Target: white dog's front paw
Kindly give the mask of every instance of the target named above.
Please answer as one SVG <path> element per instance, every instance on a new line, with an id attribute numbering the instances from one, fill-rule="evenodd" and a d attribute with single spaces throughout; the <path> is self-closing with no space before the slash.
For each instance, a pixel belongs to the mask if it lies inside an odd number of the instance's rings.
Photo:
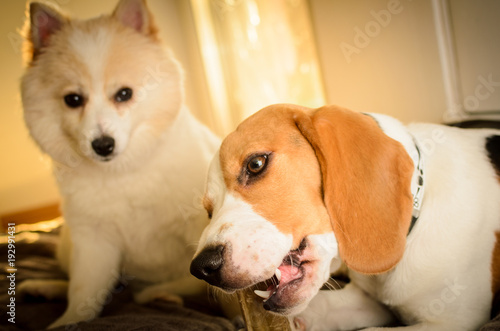
<path id="1" fill-rule="evenodd" d="M 180 296 L 171 293 L 165 290 L 159 289 L 154 286 L 150 286 L 152 287 L 148 287 L 136 294 L 134 296 L 135 301 L 140 304 L 144 304 L 153 301 L 157 299 L 178 304 L 183 306 L 183 300 Z"/>
<path id="2" fill-rule="evenodd" d="M 47 329 L 53 329 L 61 326 L 73 324 L 72 322 L 69 322 L 64 319 L 61 317 L 47 327 Z"/>
<path id="3" fill-rule="evenodd" d="M 68 281 L 64 280 L 28 280 L 21 282 L 17 289 L 18 294 L 22 297 L 30 296 L 37 297 L 42 297 L 48 300 L 59 300 L 66 299 L 68 290 Z"/>
<path id="4" fill-rule="evenodd" d="M 64 314 L 46 328 L 49 329 L 53 329 L 62 326 L 66 326 L 65 330 L 70 330 L 75 329 L 76 324 L 82 321 L 89 320 L 89 319 L 82 318 L 82 316 L 76 312 L 69 310 L 67 310 Z"/>

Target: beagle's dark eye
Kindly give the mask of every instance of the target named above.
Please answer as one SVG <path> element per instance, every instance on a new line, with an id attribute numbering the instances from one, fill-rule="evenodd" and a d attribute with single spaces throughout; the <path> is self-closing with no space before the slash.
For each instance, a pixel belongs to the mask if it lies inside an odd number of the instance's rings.
<path id="1" fill-rule="evenodd" d="M 240 184 L 245 186 L 250 185 L 264 177 L 271 162 L 273 154 L 272 152 L 263 152 L 259 153 L 248 155 L 243 164 L 239 175 L 237 179 Z"/>
<path id="2" fill-rule="evenodd" d="M 84 105 L 84 98 L 82 95 L 75 93 L 71 93 L 64 96 L 64 101 L 66 105 L 70 108 L 78 108 Z"/>
<path id="3" fill-rule="evenodd" d="M 266 155 L 258 155 L 249 160 L 247 167 L 247 169 L 250 174 L 254 174 L 254 175 L 259 173 L 265 168 L 268 156 Z"/>
<path id="4" fill-rule="evenodd" d="M 122 88 L 115 94 L 114 99 L 115 101 L 119 103 L 128 101 L 129 100 L 132 98 L 133 92 L 131 88 L 125 87 L 123 88 Z"/>

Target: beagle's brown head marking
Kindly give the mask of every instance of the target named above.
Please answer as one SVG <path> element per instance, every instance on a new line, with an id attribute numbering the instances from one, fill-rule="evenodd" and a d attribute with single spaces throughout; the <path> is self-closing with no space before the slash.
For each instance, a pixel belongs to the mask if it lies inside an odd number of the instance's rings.
<path id="1" fill-rule="evenodd" d="M 331 227 L 321 194 L 321 172 L 314 150 L 298 129 L 293 116 L 294 112 L 308 113 L 309 109 L 288 105 L 277 105 L 263 109 L 246 120 L 224 140 L 220 150 L 220 162 L 226 187 L 251 205 L 256 212 L 271 222 L 284 234 L 293 234 L 293 244 L 296 249 L 307 235 L 333 232 Z"/>
<path id="2" fill-rule="evenodd" d="M 249 203 L 256 212 L 271 222 L 283 233 L 292 234 L 295 248 L 307 235 L 334 232 L 338 242 L 340 256 L 349 267 L 358 272 L 372 274 L 385 272 L 394 267 L 403 256 L 412 210 L 411 179 L 414 167 L 411 158 L 400 143 L 387 136 L 370 116 L 333 106 L 311 109 L 290 105 L 274 105 L 263 109 L 244 121 L 223 143 L 220 150 L 220 163 L 227 188 Z M 257 177 L 249 171 L 249 167 L 258 170 Z"/>

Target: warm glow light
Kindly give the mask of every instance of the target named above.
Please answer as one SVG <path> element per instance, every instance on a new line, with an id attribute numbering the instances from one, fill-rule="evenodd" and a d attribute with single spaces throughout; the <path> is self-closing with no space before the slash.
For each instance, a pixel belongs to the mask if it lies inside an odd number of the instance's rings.
<path id="1" fill-rule="evenodd" d="M 217 120 L 215 124 L 218 132 L 223 132 L 227 133 L 232 127 L 231 117 L 228 116 L 229 110 L 224 82 L 223 73 L 221 66 L 220 57 L 213 28 L 212 17 L 208 14 L 210 11 L 210 2 L 203 0 L 191 0 L 192 8 L 200 46 L 202 50 L 202 54 L 208 87 L 212 105 L 212 109 Z"/>
<path id="2" fill-rule="evenodd" d="M 222 123 L 226 133 L 242 120 L 261 108 L 274 103 L 293 103 L 313 107 L 317 107 L 325 103 L 325 99 L 307 1 L 303 0 L 242 0 L 238 1 L 222 0 L 191 0 L 197 30 L 213 106 Z"/>
<path id="3" fill-rule="evenodd" d="M 255 2 L 256 1 L 248 1 L 249 20 L 252 25 L 257 26 L 260 24 L 260 18 L 257 5 Z"/>

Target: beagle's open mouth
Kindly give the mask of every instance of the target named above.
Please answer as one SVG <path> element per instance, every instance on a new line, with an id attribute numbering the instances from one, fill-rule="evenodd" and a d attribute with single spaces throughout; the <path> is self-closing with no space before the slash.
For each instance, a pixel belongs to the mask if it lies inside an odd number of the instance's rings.
<path id="1" fill-rule="evenodd" d="M 279 313 L 285 313 L 288 309 L 289 299 L 293 297 L 297 289 L 301 286 L 307 271 L 307 265 L 309 262 L 305 257 L 304 251 L 307 245 L 305 241 L 303 241 L 298 249 L 290 251 L 284 258 L 281 264 L 275 271 L 275 275 L 258 286 L 260 288 L 265 288 L 267 285 L 267 290 L 254 290 L 255 294 L 264 299 L 263 303 L 263 307 L 267 310 Z"/>

